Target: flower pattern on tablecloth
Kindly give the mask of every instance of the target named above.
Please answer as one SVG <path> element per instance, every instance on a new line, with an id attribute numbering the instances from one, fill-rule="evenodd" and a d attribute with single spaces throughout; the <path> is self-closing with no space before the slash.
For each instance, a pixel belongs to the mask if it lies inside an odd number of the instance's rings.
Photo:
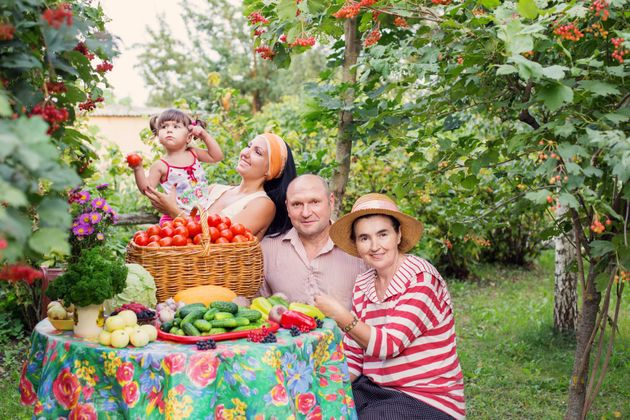
<path id="1" fill-rule="evenodd" d="M 105 417 L 218 419 L 268 419 L 273 417 L 287 419 L 356 419 L 348 371 L 341 342 L 341 333 L 332 321 L 326 319 L 324 327 L 294 338 L 285 330 L 278 331 L 276 344 L 251 343 L 244 340 L 218 342 L 217 349 L 210 351 L 198 351 L 195 346 L 158 341 L 139 349 L 133 348 L 115 349 L 77 338 L 68 332 L 62 333 L 54 330 L 47 321 L 42 321 L 33 333 L 29 356 L 22 370 L 19 386 L 22 404 L 32 405 L 35 418 L 67 418 L 86 419 L 97 418 L 97 412 Z"/>

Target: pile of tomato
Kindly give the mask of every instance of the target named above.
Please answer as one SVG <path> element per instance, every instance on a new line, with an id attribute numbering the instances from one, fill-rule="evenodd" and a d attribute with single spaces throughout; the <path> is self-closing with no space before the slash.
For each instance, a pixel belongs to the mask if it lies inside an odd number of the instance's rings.
<path id="1" fill-rule="evenodd" d="M 166 221 L 158 225 L 153 225 L 143 231 L 136 232 L 133 237 L 133 241 L 137 246 L 156 247 L 165 247 L 195 245 L 201 244 L 202 240 L 202 227 L 198 216 L 189 218 L 177 217 L 171 221 Z M 209 240 L 214 244 L 245 242 L 253 241 L 254 237 L 250 230 L 238 223 L 232 224 L 231 220 L 227 217 L 223 217 L 216 214 L 212 214 L 207 217 L 209 229 Z"/>

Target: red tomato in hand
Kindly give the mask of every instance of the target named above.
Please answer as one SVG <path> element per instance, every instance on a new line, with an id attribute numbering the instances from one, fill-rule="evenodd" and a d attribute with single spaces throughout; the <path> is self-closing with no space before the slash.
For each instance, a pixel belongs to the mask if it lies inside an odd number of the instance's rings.
<path id="1" fill-rule="evenodd" d="M 231 225 L 230 229 L 234 234 L 235 235 L 244 235 L 246 229 L 242 224 L 239 223 Z"/>
<path id="2" fill-rule="evenodd" d="M 220 231 L 215 227 L 210 227 L 209 229 L 209 233 L 210 239 L 212 243 L 216 242 L 216 241 L 220 236 L 221 238 Z"/>
<path id="3" fill-rule="evenodd" d="M 171 227 L 162 227 L 159 234 L 162 237 L 172 237 L 175 233 L 174 234 L 174 229 Z"/>
<path id="4" fill-rule="evenodd" d="M 202 229 L 200 224 L 193 221 L 191 221 L 187 224 L 188 234 L 189 232 L 189 237 L 194 237 L 202 232 Z"/>
<path id="5" fill-rule="evenodd" d="M 126 159 L 128 164 L 131 168 L 138 166 L 142 164 L 142 157 L 136 153 L 132 153 L 132 154 L 127 155 Z"/>
<path id="6" fill-rule="evenodd" d="M 238 234 L 239 235 L 235 235 L 231 242 L 234 243 L 243 242 L 247 242 L 249 241 L 246 236 Z"/>
<path id="7" fill-rule="evenodd" d="M 140 246 L 145 246 L 149 243 L 149 239 L 147 235 L 143 233 L 142 234 L 135 236 L 134 240 L 135 244 L 139 245 Z"/>
<path id="8" fill-rule="evenodd" d="M 193 244 L 197 245 L 201 244 L 202 235 L 201 234 L 197 234 L 193 239 Z"/>
<path id="9" fill-rule="evenodd" d="M 187 244 L 187 237 L 177 234 L 172 237 L 172 245 L 175 246 L 186 246 Z"/>
<path id="10" fill-rule="evenodd" d="M 222 217 L 221 218 L 221 223 L 227 224 L 228 228 L 231 226 L 231 219 L 229 217 L 225 216 L 224 216 Z"/>
<path id="11" fill-rule="evenodd" d="M 220 231 L 221 236 L 229 240 L 227 241 L 232 241 L 234 235 L 231 230 L 227 229 L 225 229 Z"/>
<path id="12" fill-rule="evenodd" d="M 210 227 L 214 226 L 215 228 L 220 222 L 221 224 L 221 217 L 217 214 L 212 214 L 208 216 L 207 220 Z"/>
<path id="13" fill-rule="evenodd" d="M 159 235 L 161 229 L 159 225 L 153 225 L 149 227 L 146 232 L 148 236 L 157 235 Z"/>
<path id="14" fill-rule="evenodd" d="M 226 238 L 224 237 L 219 237 L 214 243 L 218 244 L 229 243 L 231 242 Z"/>
<path id="15" fill-rule="evenodd" d="M 174 230 L 174 235 L 180 235 L 186 238 L 187 237 L 189 236 L 189 231 L 186 226 L 180 225 L 181 226 L 176 226 L 176 228 Z"/>
<path id="16" fill-rule="evenodd" d="M 171 237 L 163 237 L 157 242 L 159 243 L 161 247 L 168 247 L 173 245 L 173 238 Z"/>

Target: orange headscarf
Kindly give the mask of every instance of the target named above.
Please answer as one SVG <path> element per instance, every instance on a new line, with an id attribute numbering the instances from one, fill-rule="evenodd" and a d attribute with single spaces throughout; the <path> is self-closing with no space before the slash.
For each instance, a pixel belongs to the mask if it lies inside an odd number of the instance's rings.
<path id="1" fill-rule="evenodd" d="M 265 133 L 261 135 L 265 140 L 267 144 L 269 163 L 269 168 L 267 174 L 267 179 L 277 179 L 282 173 L 286 163 L 288 152 L 286 143 L 278 136 L 272 133 Z"/>

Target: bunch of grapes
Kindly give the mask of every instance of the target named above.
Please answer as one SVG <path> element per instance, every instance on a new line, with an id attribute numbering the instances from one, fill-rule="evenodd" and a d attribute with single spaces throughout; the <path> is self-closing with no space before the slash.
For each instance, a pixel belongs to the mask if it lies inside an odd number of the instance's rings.
<path id="1" fill-rule="evenodd" d="M 277 342 L 277 338 L 275 334 L 273 332 L 269 332 L 262 340 L 261 342 L 264 343 L 275 343 Z"/>
<path id="2" fill-rule="evenodd" d="M 316 324 L 318 329 L 319 329 L 323 328 L 323 324 L 324 324 L 323 320 L 319 318 L 315 318 Z"/>
<path id="3" fill-rule="evenodd" d="M 216 342 L 212 339 L 208 339 L 206 340 L 201 340 L 196 343 L 197 349 L 200 350 L 212 350 L 216 349 Z"/>
<path id="4" fill-rule="evenodd" d="M 290 334 L 292 337 L 296 337 L 300 335 L 301 335 L 301 333 L 299 329 L 295 326 L 292 326 L 290 329 Z"/>

